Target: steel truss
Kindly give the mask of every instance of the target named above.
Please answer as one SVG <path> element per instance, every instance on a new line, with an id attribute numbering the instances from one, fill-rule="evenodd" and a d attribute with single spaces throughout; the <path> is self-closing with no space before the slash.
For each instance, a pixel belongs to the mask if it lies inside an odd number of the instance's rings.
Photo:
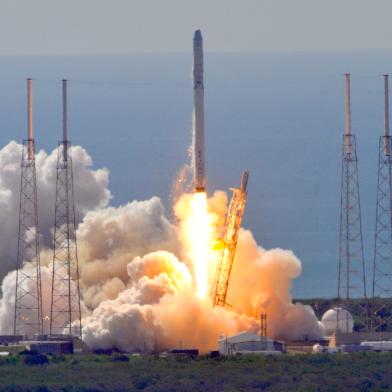
<path id="1" fill-rule="evenodd" d="M 63 334 L 73 336 L 81 336 L 82 331 L 78 260 L 76 234 L 76 226 L 74 200 L 74 193 L 72 163 L 70 151 L 70 142 L 64 141 L 59 143 L 58 152 L 56 186 L 55 218 L 54 235 L 54 250 L 52 284 L 52 293 L 50 323 L 50 334 L 53 335 Z"/>
<path id="2" fill-rule="evenodd" d="M 392 177 L 391 136 L 381 136 L 379 142 L 379 155 L 378 174 L 377 195 L 376 216 L 373 264 L 372 301 L 371 328 L 377 331 L 385 331 L 392 318 L 392 314 L 389 308 L 385 302 L 386 297 L 390 298 L 392 295 Z"/>
<path id="3" fill-rule="evenodd" d="M 357 156 L 355 135 L 344 135 L 342 165 L 341 200 L 340 227 L 339 260 L 338 277 L 338 299 L 342 307 L 356 315 L 361 316 L 357 318 L 355 326 L 357 330 L 368 330 L 368 315 L 369 309 L 366 292 L 365 265 L 363 242 L 361 212 L 358 172 L 358 161 Z"/>
<path id="4" fill-rule="evenodd" d="M 230 203 L 226 219 L 226 232 L 222 256 L 218 264 L 217 269 L 214 292 L 213 293 L 213 302 L 214 306 L 225 306 L 231 271 L 233 264 L 235 252 L 237 244 L 239 230 L 241 226 L 242 219 L 247 197 L 247 191 L 246 191 L 249 172 L 244 172 L 242 176 L 240 188 L 232 188 L 233 194 Z"/>
<path id="5" fill-rule="evenodd" d="M 18 246 L 17 257 L 16 280 L 15 300 L 14 329 L 14 335 L 31 335 L 43 334 L 41 282 L 40 257 L 39 234 L 37 207 L 37 188 L 36 183 L 35 148 L 33 139 L 28 139 L 23 142 L 21 169 L 20 203 L 19 212 Z"/>

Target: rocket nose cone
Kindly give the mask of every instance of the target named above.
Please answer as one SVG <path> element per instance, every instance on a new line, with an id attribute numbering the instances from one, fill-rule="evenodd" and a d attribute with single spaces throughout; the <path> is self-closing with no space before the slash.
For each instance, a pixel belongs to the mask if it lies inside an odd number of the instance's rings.
<path id="1" fill-rule="evenodd" d="M 201 30 L 196 30 L 194 34 L 194 40 L 202 40 L 202 37 Z"/>

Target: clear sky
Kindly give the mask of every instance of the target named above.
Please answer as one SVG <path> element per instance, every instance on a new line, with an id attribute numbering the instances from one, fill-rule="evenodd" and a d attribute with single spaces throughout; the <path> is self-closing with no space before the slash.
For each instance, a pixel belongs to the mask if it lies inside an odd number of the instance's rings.
<path id="1" fill-rule="evenodd" d="M 192 32 L 195 28 L 201 27 L 206 39 L 205 46 L 208 51 L 220 52 L 309 50 L 392 49 L 392 0 L 173 0 L 0 0 L 0 54 L 65 54 L 189 52 Z"/>

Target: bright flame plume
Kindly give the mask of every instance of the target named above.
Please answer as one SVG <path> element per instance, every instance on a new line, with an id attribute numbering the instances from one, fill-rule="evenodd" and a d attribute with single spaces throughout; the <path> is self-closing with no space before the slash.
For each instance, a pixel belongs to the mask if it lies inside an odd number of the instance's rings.
<path id="1" fill-rule="evenodd" d="M 183 227 L 183 233 L 185 238 L 188 258 L 192 264 L 193 268 L 193 273 L 195 284 L 196 295 L 200 298 L 206 298 L 208 295 L 208 288 L 209 264 L 211 257 L 211 239 L 213 235 L 212 222 L 207 209 L 207 197 L 205 192 L 197 192 L 190 195 L 190 199 L 186 209 L 186 216 Z"/>

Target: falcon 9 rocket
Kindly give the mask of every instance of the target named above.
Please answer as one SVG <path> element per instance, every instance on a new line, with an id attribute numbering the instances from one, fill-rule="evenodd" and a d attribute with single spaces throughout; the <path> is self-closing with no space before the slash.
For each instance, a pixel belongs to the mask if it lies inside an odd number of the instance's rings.
<path id="1" fill-rule="evenodd" d="M 194 99 L 193 150 L 194 182 L 195 192 L 205 192 L 206 188 L 205 169 L 205 152 L 204 119 L 204 93 L 203 70 L 203 41 L 200 29 L 196 30 L 193 39 L 193 79 Z"/>

